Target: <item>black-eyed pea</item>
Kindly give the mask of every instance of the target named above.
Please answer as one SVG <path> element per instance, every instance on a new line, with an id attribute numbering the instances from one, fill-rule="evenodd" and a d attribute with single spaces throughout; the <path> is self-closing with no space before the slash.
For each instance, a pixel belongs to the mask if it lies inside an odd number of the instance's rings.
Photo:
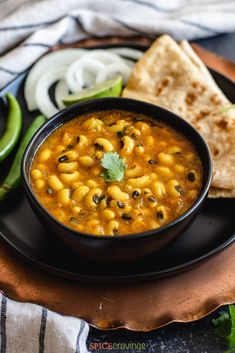
<path id="1" fill-rule="evenodd" d="M 133 127 L 130 132 L 131 132 L 131 136 L 134 138 L 135 138 L 141 135 L 141 131 Z"/>
<path id="2" fill-rule="evenodd" d="M 181 149 L 179 146 L 172 146 L 167 148 L 167 153 L 174 154 L 181 153 L 182 150 Z"/>
<path id="3" fill-rule="evenodd" d="M 102 217 L 105 221 L 109 221 L 115 218 L 115 214 L 112 210 L 108 209 L 106 209 L 101 212 Z"/>
<path id="4" fill-rule="evenodd" d="M 162 152 L 161 151 L 158 155 L 158 158 L 159 162 L 163 164 L 164 165 L 168 166 L 173 165 L 174 161 L 174 157 L 170 154 Z"/>
<path id="5" fill-rule="evenodd" d="M 47 165 L 46 163 L 38 163 L 37 165 L 37 169 L 38 169 L 43 172 L 45 172 L 46 171 L 48 166 Z"/>
<path id="6" fill-rule="evenodd" d="M 95 158 L 98 159 L 102 159 L 103 157 L 103 152 L 101 151 L 96 151 L 94 155 Z"/>
<path id="7" fill-rule="evenodd" d="M 145 140 L 145 145 L 148 149 L 152 149 L 154 146 L 155 141 L 154 140 L 153 136 L 147 136 Z"/>
<path id="8" fill-rule="evenodd" d="M 148 188 L 144 188 L 143 190 L 143 194 L 146 195 L 151 193 L 151 190 Z"/>
<path id="9" fill-rule="evenodd" d="M 60 208 L 55 209 L 53 211 L 53 215 L 57 218 L 62 222 L 66 219 L 66 215 L 64 211 Z"/>
<path id="10" fill-rule="evenodd" d="M 138 177 L 142 175 L 143 175 L 143 170 L 139 165 L 135 165 L 132 169 L 127 169 L 125 172 L 125 176 L 128 178 Z"/>
<path id="11" fill-rule="evenodd" d="M 72 162 L 64 163 L 60 163 L 58 164 L 58 168 L 59 172 L 64 173 L 72 172 L 78 170 L 78 162 L 74 161 Z"/>
<path id="12" fill-rule="evenodd" d="M 103 121 L 99 119 L 95 118 L 89 118 L 91 119 L 87 119 L 82 125 L 84 128 L 90 131 L 95 131 L 100 132 L 102 129 L 103 125 Z"/>
<path id="13" fill-rule="evenodd" d="M 175 171 L 179 174 L 183 174 L 186 173 L 186 169 L 183 165 L 179 164 L 176 164 L 174 167 Z"/>
<path id="14" fill-rule="evenodd" d="M 72 211 L 74 216 L 80 215 L 78 214 L 81 212 L 81 208 L 78 206 L 74 206 L 73 208 L 72 206 Z"/>
<path id="15" fill-rule="evenodd" d="M 117 185 L 113 185 L 109 187 L 108 188 L 108 194 L 115 200 L 125 201 L 129 199 L 129 195 L 127 193 L 123 192 L 122 191 Z"/>
<path id="16" fill-rule="evenodd" d="M 42 172 L 38 169 L 32 169 L 31 174 L 31 178 L 35 180 L 36 180 L 42 177 Z"/>
<path id="17" fill-rule="evenodd" d="M 184 192 L 182 187 L 180 185 L 178 181 L 174 179 L 173 179 L 169 181 L 168 181 L 166 185 L 167 192 L 170 196 L 174 198 L 174 197 L 178 197 L 182 196 Z"/>
<path id="18" fill-rule="evenodd" d="M 142 217 L 138 216 L 138 218 L 134 219 L 132 223 L 133 230 L 134 229 L 138 229 L 138 227 L 143 227 L 144 225 L 144 221 Z"/>
<path id="19" fill-rule="evenodd" d="M 90 228 L 92 232 L 93 227 L 94 227 L 100 224 L 100 222 L 98 220 L 92 219 L 90 220 L 86 223 L 86 225 L 88 228 L 89 229 Z"/>
<path id="20" fill-rule="evenodd" d="M 76 201 L 77 202 L 81 202 L 83 199 L 88 193 L 90 189 L 88 189 L 90 188 L 84 185 L 82 185 L 75 189 L 72 195 L 72 199 Z"/>
<path id="21" fill-rule="evenodd" d="M 144 176 L 136 178 L 131 178 L 127 180 L 127 184 L 131 186 L 133 188 L 140 188 L 144 187 L 148 184 L 150 179 L 148 175 L 144 175 Z"/>
<path id="22" fill-rule="evenodd" d="M 67 173 L 61 173 L 60 176 L 61 181 L 66 184 L 72 184 L 78 180 L 80 176 L 80 173 L 77 171 L 73 171 L 75 172 Z"/>
<path id="23" fill-rule="evenodd" d="M 123 212 L 126 212 L 127 209 L 128 212 L 131 211 L 132 207 L 119 200 L 118 201 L 114 200 L 112 200 L 113 202 L 112 207 L 110 202 L 110 207 L 111 205 L 112 209 L 115 209 L 117 215 L 122 216 Z"/>
<path id="24" fill-rule="evenodd" d="M 73 140 L 73 136 L 68 133 L 69 132 L 65 132 L 63 136 L 62 140 L 65 145 L 67 145 L 71 144 Z"/>
<path id="25" fill-rule="evenodd" d="M 97 187 L 97 182 L 94 180 L 91 179 L 87 180 L 86 184 L 89 188 L 93 188 Z"/>
<path id="26" fill-rule="evenodd" d="M 53 191 L 58 191 L 64 187 L 63 183 L 60 180 L 57 175 L 49 175 L 47 179 L 49 185 Z"/>
<path id="27" fill-rule="evenodd" d="M 167 207 L 166 209 L 166 207 L 161 205 L 162 206 L 158 206 L 156 209 L 156 217 L 159 222 L 163 222 L 165 223 L 168 217 Z"/>
<path id="28" fill-rule="evenodd" d="M 38 161 L 42 163 L 45 162 L 51 157 L 52 153 L 51 149 L 47 148 L 46 148 L 44 149 L 40 152 L 40 153 L 38 157 Z"/>
<path id="29" fill-rule="evenodd" d="M 158 223 L 156 220 L 151 220 L 153 221 L 150 221 L 149 225 L 150 229 L 156 229 L 160 227 L 159 221 Z"/>
<path id="30" fill-rule="evenodd" d="M 115 200 L 111 200 L 109 204 L 110 207 L 112 208 L 116 208 L 117 204 L 116 206 L 117 201 Z"/>
<path id="31" fill-rule="evenodd" d="M 109 221 L 109 222 L 106 227 L 105 232 L 106 235 L 114 235 L 118 233 L 119 223 L 117 221 L 113 220 Z"/>
<path id="32" fill-rule="evenodd" d="M 106 198 L 104 198 L 100 201 L 99 205 L 100 209 L 102 209 L 103 211 L 103 209 L 107 208 L 108 204 L 107 206 L 107 202 Z M 112 200 L 110 203 L 110 207 L 111 205 Z"/>
<path id="33" fill-rule="evenodd" d="M 83 185 L 83 182 L 81 181 L 77 181 L 72 184 L 72 188 L 74 189 L 78 188 L 78 187 Z"/>
<path id="34" fill-rule="evenodd" d="M 161 199 L 165 196 L 166 192 L 166 190 L 165 186 L 162 182 L 158 181 L 154 181 L 151 185 L 151 189 L 153 193 L 157 200 L 160 199 Z"/>
<path id="35" fill-rule="evenodd" d="M 147 200 L 149 207 L 154 208 L 156 207 L 158 203 L 156 198 L 153 196 L 155 195 L 149 194 L 148 193 Z"/>
<path id="36" fill-rule="evenodd" d="M 88 156 L 82 156 L 78 158 L 79 163 L 83 166 L 85 167 L 89 167 L 93 166 L 95 161 L 94 160 L 92 157 Z"/>
<path id="37" fill-rule="evenodd" d="M 85 230 L 85 229 L 84 225 L 80 224 L 74 224 L 75 225 L 73 225 L 75 229 L 76 227 L 76 230 L 80 232 L 84 232 Z"/>
<path id="38" fill-rule="evenodd" d="M 117 124 L 112 125 L 107 127 L 107 130 L 112 132 L 117 133 L 118 131 L 122 131 L 127 124 L 129 124 L 124 120 L 119 120 L 115 123 Z"/>
<path id="39" fill-rule="evenodd" d="M 139 188 L 135 188 L 132 192 L 132 193 L 131 197 L 135 200 L 138 200 L 140 197 L 141 193 L 141 189 Z"/>
<path id="40" fill-rule="evenodd" d="M 199 178 L 199 174 L 197 170 L 193 169 L 191 170 L 189 170 L 187 174 L 187 179 L 190 183 L 194 183 L 198 181 L 200 177 Z"/>
<path id="41" fill-rule="evenodd" d="M 95 225 L 92 231 L 92 234 L 99 235 L 104 235 L 104 229 L 100 224 L 96 224 L 98 225 Z"/>
<path id="42" fill-rule="evenodd" d="M 141 132 L 146 133 L 150 132 L 150 127 L 147 123 L 140 121 L 138 122 L 137 122 L 135 126 L 141 131 Z"/>
<path id="43" fill-rule="evenodd" d="M 155 168 L 155 172 L 158 173 L 156 174 L 164 178 L 169 179 L 167 178 L 171 178 L 175 175 L 174 174 L 168 167 L 164 166 L 158 166 Z"/>
<path id="44" fill-rule="evenodd" d="M 84 199 L 85 204 L 87 208 L 92 208 L 96 207 L 99 203 L 100 201 L 100 197 L 102 194 L 102 190 L 98 188 L 93 188 L 95 189 L 91 189 L 87 194 Z"/>
<path id="45" fill-rule="evenodd" d="M 133 139 L 128 136 L 125 136 L 122 138 L 123 146 L 121 150 L 121 152 L 128 154 L 130 154 L 132 151 L 135 145 L 135 143 Z"/>
<path id="46" fill-rule="evenodd" d="M 132 207 L 129 205 L 125 205 L 124 209 L 126 210 L 124 211 L 128 213 L 132 211 Z"/>
<path id="47" fill-rule="evenodd" d="M 66 188 L 59 190 L 57 193 L 57 198 L 58 202 L 64 206 L 67 206 L 70 202 L 71 201 L 70 198 L 70 189 L 67 189 Z"/>
<path id="48" fill-rule="evenodd" d="M 111 142 L 108 140 L 104 138 L 97 138 L 95 141 L 95 147 L 99 150 L 107 152 L 113 151 L 114 148 Z"/>
<path id="49" fill-rule="evenodd" d="M 87 145 L 88 141 L 87 137 L 83 135 L 79 135 L 77 138 L 77 142 L 76 149 L 78 151 L 82 149 L 83 147 Z"/>
<path id="50" fill-rule="evenodd" d="M 37 190 L 41 190 L 45 188 L 46 187 L 46 183 L 45 180 L 41 179 L 37 179 L 35 182 L 35 186 Z"/>
<path id="51" fill-rule="evenodd" d="M 156 173 L 153 172 L 149 174 L 149 180 L 150 182 L 154 181 L 158 179 L 158 177 Z"/>
<path id="52" fill-rule="evenodd" d="M 59 159 L 63 157 L 64 156 L 66 156 L 67 160 L 72 161 L 76 160 L 78 156 L 77 152 L 74 150 L 70 151 L 69 151 L 63 154 L 59 157 Z"/>
<path id="53" fill-rule="evenodd" d="M 95 224 L 99 224 L 98 215 L 98 213 L 97 212 L 93 212 L 91 213 L 88 215 L 87 215 L 86 219 L 89 221 L 97 221 L 93 223 Z"/>
<path id="54" fill-rule="evenodd" d="M 125 184 L 123 188 L 125 192 L 131 193 L 133 191 L 133 187 L 129 185 L 126 183 Z"/>
<path id="55" fill-rule="evenodd" d="M 152 212 L 152 210 L 148 208 L 145 208 L 141 210 L 142 216 L 146 217 L 151 216 Z"/>

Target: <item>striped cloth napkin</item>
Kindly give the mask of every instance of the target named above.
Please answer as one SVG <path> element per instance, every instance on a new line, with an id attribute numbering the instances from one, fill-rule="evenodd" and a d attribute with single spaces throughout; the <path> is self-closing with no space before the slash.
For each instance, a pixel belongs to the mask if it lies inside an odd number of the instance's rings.
<path id="1" fill-rule="evenodd" d="M 4 86 L 27 68 L 53 45 L 58 42 L 67 43 L 76 41 L 90 37 L 101 37 L 111 35 L 119 35 L 123 36 L 142 35 L 152 37 L 162 33 L 168 33 L 176 39 L 193 39 L 207 37 L 229 32 L 235 31 L 235 2 L 231 0 L 174 0 L 168 1 L 158 0 L 39 0 L 0 0 L 0 56 L 0 88 Z M 3 53 L 13 47 L 20 43 L 18 47 L 4 55 Z"/>
<path id="2" fill-rule="evenodd" d="M 227 32 L 235 31 L 235 2 L 231 0 L 177 0 L 171 1 L 153 0 L 32 0 L 0 0 L 0 88 L 4 86 L 18 75 L 23 72 L 52 46 L 57 43 L 68 43 L 91 37 L 102 37 L 110 35 L 128 36 L 141 35 L 152 37 L 162 33 L 168 33 L 177 39 L 194 39 L 212 36 Z M 87 323 L 79 319 L 59 315 L 37 305 L 26 303 L 18 303 L 7 298 L 4 294 L 0 294 L 0 353 L 87 353 L 86 342 L 89 328 Z"/>
<path id="3" fill-rule="evenodd" d="M 1 312 L 0 310 L 0 353 L 88 353 L 86 345 L 86 341 L 89 329 L 89 325 L 82 320 L 71 317 L 62 316 L 38 305 L 26 303 L 19 303 L 9 299 L 1 292 L 0 297 Z"/>

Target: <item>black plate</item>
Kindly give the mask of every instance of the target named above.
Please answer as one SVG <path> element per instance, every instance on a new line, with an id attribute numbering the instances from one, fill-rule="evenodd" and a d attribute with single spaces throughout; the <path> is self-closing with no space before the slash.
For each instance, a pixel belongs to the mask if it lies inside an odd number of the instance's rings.
<path id="1" fill-rule="evenodd" d="M 143 280 L 171 275 L 190 268 L 220 251 L 233 242 L 235 235 L 235 223 L 234 212 L 235 200 L 230 199 L 207 200 L 201 212 L 188 230 L 161 252 L 140 261 L 126 265 L 121 264 L 109 266 L 95 263 L 83 259 L 67 247 L 51 234 L 46 231 L 32 212 L 24 195 L 23 190 L 19 188 L 18 192 L 0 206 L 0 235 L 15 252 L 26 260 L 33 264 L 62 276 L 68 277 L 79 280 L 103 282 L 102 281 L 114 282 L 123 281 Z M 22 105 L 24 113 L 25 128 L 36 114 L 28 113 L 23 97 L 23 82 L 26 74 L 23 74 L 0 91 L 0 97 L 8 91 L 16 94 Z M 213 76 L 220 87 L 231 101 L 235 102 L 235 84 L 215 71 L 211 71 Z M 1 178 L 10 165 L 12 157 L 1 165 Z M 5 111 L 4 101 L 0 98 L 0 112 Z M 0 134 L 3 129 L 3 119 L 0 119 Z"/>

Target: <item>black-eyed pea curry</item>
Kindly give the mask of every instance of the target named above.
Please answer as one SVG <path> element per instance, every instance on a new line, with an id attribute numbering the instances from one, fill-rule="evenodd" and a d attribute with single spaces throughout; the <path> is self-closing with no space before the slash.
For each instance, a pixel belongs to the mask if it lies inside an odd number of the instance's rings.
<path id="1" fill-rule="evenodd" d="M 121 235 L 135 233 L 160 227 L 174 220 L 190 208 L 197 198 L 201 189 L 203 172 L 201 162 L 192 143 L 181 134 L 170 127 L 160 122 L 148 119 L 144 115 L 115 110 L 97 112 L 78 117 L 60 127 L 45 140 L 37 152 L 31 167 L 31 183 L 34 191 L 42 205 L 57 219 L 64 224 L 80 232 L 102 235 Z"/>

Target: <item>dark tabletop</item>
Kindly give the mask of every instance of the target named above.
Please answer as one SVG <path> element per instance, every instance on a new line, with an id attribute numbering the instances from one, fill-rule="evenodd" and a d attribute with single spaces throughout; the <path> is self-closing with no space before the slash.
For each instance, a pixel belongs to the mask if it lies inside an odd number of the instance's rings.
<path id="1" fill-rule="evenodd" d="M 190 324 L 172 324 L 164 328 L 147 333 L 143 333 L 129 332 L 125 330 L 108 331 L 104 332 L 91 328 L 88 339 L 88 348 L 91 352 L 100 353 L 106 352 L 119 353 L 137 353 L 139 352 L 148 353 L 220 353 L 224 352 L 226 348 L 222 339 L 218 339 L 214 334 L 211 320 L 218 315 L 218 311 L 206 318 Z M 227 58 L 235 61 L 235 33 L 233 33 L 196 41 L 198 44 Z"/>

